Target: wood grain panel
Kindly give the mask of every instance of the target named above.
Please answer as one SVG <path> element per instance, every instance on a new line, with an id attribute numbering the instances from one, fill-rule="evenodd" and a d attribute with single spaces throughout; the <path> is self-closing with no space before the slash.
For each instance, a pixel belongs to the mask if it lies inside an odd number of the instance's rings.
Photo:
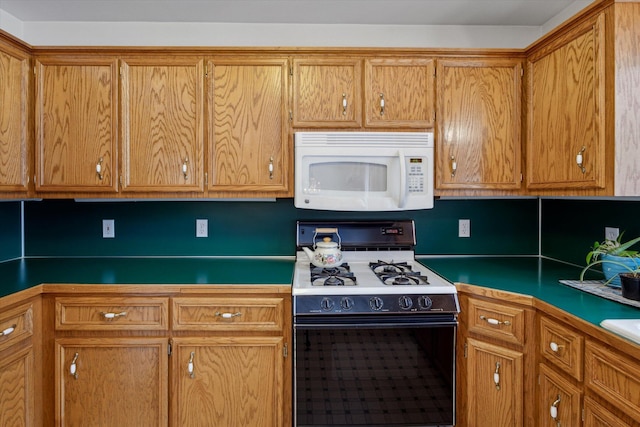
<path id="1" fill-rule="evenodd" d="M 27 191 L 28 173 L 27 162 L 28 152 L 29 88 L 28 82 L 29 76 L 29 59 L 25 56 L 15 56 L 7 52 L 0 51 L 0 182 L 0 191 Z"/>
<path id="2" fill-rule="evenodd" d="M 0 314 L 0 331 L 7 331 L 10 327 L 12 331 L 6 335 L 0 336 L 0 351 L 4 350 L 10 346 L 32 336 L 34 332 L 33 319 L 33 305 L 29 303 L 20 306 L 10 310 L 5 311 Z"/>
<path id="3" fill-rule="evenodd" d="M 283 364 L 282 349 L 283 341 L 281 337 L 245 338 L 187 338 L 174 340 L 173 370 L 176 375 L 172 413 L 173 425 L 187 426 L 206 425 L 216 425 L 228 427 L 278 427 L 283 425 Z M 193 376 L 187 369 L 190 359 L 193 364 Z"/>
<path id="4" fill-rule="evenodd" d="M 360 127 L 362 122 L 362 60 L 346 58 L 319 59 L 293 58 L 293 127 L 321 127 L 332 126 L 340 128 L 350 127 L 355 128 Z M 343 94 L 347 104 L 343 109 Z"/>
<path id="5" fill-rule="evenodd" d="M 525 310 L 522 308 L 510 306 L 501 303 L 497 303 L 471 298 L 468 301 L 468 308 L 466 312 L 468 329 L 468 332 L 492 338 L 496 338 L 502 341 L 523 345 L 525 338 Z"/>
<path id="6" fill-rule="evenodd" d="M 519 59 L 508 60 L 488 59 L 469 60 L 444 59 L 438 62 L 437 82 L 438 86 L 438 114 L 436 188 L 440 190 L 451 189 L 515 190 L 521 188 L 521 83 L 522 65 Z"/>
<path id="7" fill-rule="evenodd" d="M 128 339 L 124 338 L 77 339 L 70 338 L 56 340 L 56 426 L 104 425 L 141 426 L 168 426 L 168 365 L 167 340 L 163 338 Z M 70 374 L 70 367 L 76 354 L 77 378 Z"/>
<path id="8" fill-rule="evenodd" d="M 366 127 L 391 127 L 418 128 L 422 129 L 433 128 L 435 112 L 434 107 L 434 90 L 435 68 L 433 59 L 408 59 L 365 59 L 365 89 Z M 384 99 L 384 108 L 381 108 L 381 99 Z"/>
<path id="9" fill-rule="evenodd" d="M 170 191 L 204 191 L 203 170 L 204 146 L 203 123 L 203 94 L 204 64 L 201 58 L 173 60 L 146 57 L 138 59 L 126 59 L 122 61 L 123 75 L 122 80 L 123 162 L 124 176 L 123 191 L 165 192 Z"/>
<path id="10" fill-rule="evenodd" d="M 540 363 L 539 368 L 538 395 L 538 427 L 579 426 L 582 420 L 581 415 L 581 401 L 582 393 L 581 389 L 577 387 L 560 375 L 545 365 Z M 551 415 L 551 409 L 555 402 L 557 413 L 555 420 Z"/>
<path id="11" fill-rule="evenodd" d="M 0 354 L 0 425 L 5 426 L 30 426 L 34 425 L 35 415 L 35 398 L 36 390 L 34 390 L 34 358 L 33 349 L 31 347 L 8 353 Z"/>
<path id="12" fill-rule="evenodd" d="M 210 172 L 209 189 L 213 191 L 231 192 L 246 191 L 275 192 L 287 191 L 289 185 L 288 108 L 288 61 L 284 59 L 215 59 L 209 62 L 209 96 Z"/>
<path id="13" fill-rule="evenodd" d="M 37 169 L 36 191 L 116 191 L 116 180 L 117 102 L 117 71 L 116 60 L 112 58 L 91 57 L 84 59 L 70 58 L 41 58 L 36 61 L 36 160 Z M 102 172 L 98 174 L 96 168 L 99 163 Z"/>
<path id="14" fill-rule="evenodd" d="M 627 427 L 631 426 L 636 427 L 640 425 L 637 421 L 633 423 L 622 420 L 599 404 L 593 399 L 588 396 L 584 400 L 584 427 Z"/>
<path id="15" fill-rule="evenodd" d="M 584 339 L 582 335 L 564 326 L 545 317 L 541 317 L 539 325 L 540 338 L 538 343 L 540 354 L 544 356 L 548 361 L 579 381 L 582 381 L 583 375 L 583 357 Z M 552 343 L 557 347 L 556 351 L 552 347 Z"/>
<path id="16" fill-rule="evenodd" d="M 529 132 L 527 148 L 527 188 L 532 189 L 577 188 L 605 188 L 605 145 L 604 74 L 604 17 L 600 16 L 598 20 L 588 22 L 569 34 L 562 44 L 542 51 L 532 56 L 529 61 L 530 86 L 529 107 Z M 584 171 L 578 166 L 576 158 L 582 151 Z"/>

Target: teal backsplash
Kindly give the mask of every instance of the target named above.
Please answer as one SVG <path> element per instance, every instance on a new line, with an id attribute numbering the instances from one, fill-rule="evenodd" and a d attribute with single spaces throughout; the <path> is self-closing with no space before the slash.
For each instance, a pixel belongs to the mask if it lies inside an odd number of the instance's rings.
<path id="1" fill-rule="evenodd" d="M 7 201 L 5 202 L 0 202 L 0 261 L 18 258 L 22 255 L 21 216 L 21 202 L 17 201 Z"/>
<path id="2" fill-rule="evenodd" d="M 25 256 L 293 256 L 295 252 L 295 220 L 415 219 L 418 242 L 415 253 L 424 255 L 437 254 L 470 255 L 536 255 L 538 251 L 538 199 L 521 198 L 517 199 L 436 200 L 434 209 L 417 211 L 370 213 L 320 211 L 295 209 L 292 199 L 279 199 L 273 202 L 239 201 L 148 201 L 76 202 L 72 200 L 50 200 L 25 202 Z M 195 238 L 195 221 L 198 217 L 209 219 L 209 238 Z M 115 219 L 115 239 L 102 239 L 102 219 Z M 471 219 L 471 238 L 457 238 L 459 218 Z"/>
<path id="3" fill-rule="evenodd" d="M 580 265 L 586 265 L 585 257 L 595 241 L 604 240 L 604 227 L 617 227 L 624 233 L 625 240 L 640 236 L 640 202 L 622 199 L 613 201 L 601 199 L 593 200 L 567 199 L 542 199 L 541 246 L 543 255 Z"/>

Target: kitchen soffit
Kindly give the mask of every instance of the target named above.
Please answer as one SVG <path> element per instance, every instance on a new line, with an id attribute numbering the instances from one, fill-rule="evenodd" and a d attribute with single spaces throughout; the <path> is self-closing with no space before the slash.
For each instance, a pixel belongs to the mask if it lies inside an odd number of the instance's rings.
<path id="1" fill-rule="evenodd" d="M 320 24 L 420 25 L 538 26 L 542 25 L 575 3 L 583 7 L 597 0 L 0 0 L 0 9 L 23 22 L 180 22 Z"/>

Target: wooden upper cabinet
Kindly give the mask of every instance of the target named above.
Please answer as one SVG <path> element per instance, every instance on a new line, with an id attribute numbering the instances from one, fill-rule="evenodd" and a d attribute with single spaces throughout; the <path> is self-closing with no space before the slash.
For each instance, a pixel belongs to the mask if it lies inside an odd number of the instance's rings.
<path id="1" fill-rule="evenodd" d="M 250 192 L 285 193 L 289 188 L 289 138 L 288 63 L 286 58 L 221 58 L 208 61 L 208 127 L 209 143 L 208 190 L 218 192 Z"/>
<path id="2" fill-rule="evenodd" d="M 487 58 L 483 59 L 438 59 L 437 72 L 438 93 L 437 97 L 436 190 L 519 190 L 521 186 L 521 121 L 522 61 L 518 59 Z"/>
<path id="3" fill-rule="evenodd" d="M 68 55 L 36 58 L 36 86 L 35 90 L 36 140 L 35 160 L 36 164 L 36 191 L 97 192 L 115 192 L 117 188 L 116 172 L 117 110 L 117 60 L 112 57 L 102 57 L 94 55 L 80 57 Z"/>
<path id="4" fill-rule="evenodd" d="M 435 71 L 434 60 L 430 59 L 369 59 L 365 60 L 365 127 L 371 127 L 433 128 L 434 122 L 434 91 Z"/>
<path id="5" fill-rule="evenodd" d="M 604 79 L 605 51 L 605 15 L 601 14 L 576 27 L 548 45 L 541 48 L 529 56 L 528 63 L 529 84 L 528 111 L 527 170 L 527 188 L 531 190 L 570 189 L 605 189 L 605 83 Z"/>
<path id="6" fill-rule="evenodd" d="M 28 173 L 29 134 L 28 130 L 29 114 L 29 57 L 25 54 L 0 45 L 0 109 L 0 192 L 26 192 L 28 188 Z"/>
<path id="7" fill-rule="evenodd" d="M 293 127 L 319 127 L 360 128 L 362 123 L 362 59 L 343 58 L 297 58 L 293 59 Z"/>
<path id="8" fill-rule="evenodd" d="M 202 58 L 184 57 L 163 57 L 147 55 L 122 60 L 122 187 L 123 191 L 142 192 L 202 192 L 204 188 L 203 84 L 204 80 L 204 62 Z"/>

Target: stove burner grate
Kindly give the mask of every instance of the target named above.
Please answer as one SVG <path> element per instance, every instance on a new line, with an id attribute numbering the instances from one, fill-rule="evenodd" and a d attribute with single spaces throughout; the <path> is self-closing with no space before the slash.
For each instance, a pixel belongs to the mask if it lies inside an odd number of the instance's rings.
<path id="1" fill-rule="evenodd" d="M 340 266 L 334 267 L 316 267 L 310 264 L 311 282 L 313 286 L 354 286 L 357 284 L 355 275 L 350 271 L 350 267 L 347 263 Z"/>
<path id="2" fill-rule="evenodd" d="M 386 285 L 420 285 L 429 284 L 428 278 L 418 272 L 412 271 L 412 266 L 405 262 L 388 262 L 379 260 L 376 262 L 370 262 L 369 265 L 371 269 L 380 280 Z"/>

